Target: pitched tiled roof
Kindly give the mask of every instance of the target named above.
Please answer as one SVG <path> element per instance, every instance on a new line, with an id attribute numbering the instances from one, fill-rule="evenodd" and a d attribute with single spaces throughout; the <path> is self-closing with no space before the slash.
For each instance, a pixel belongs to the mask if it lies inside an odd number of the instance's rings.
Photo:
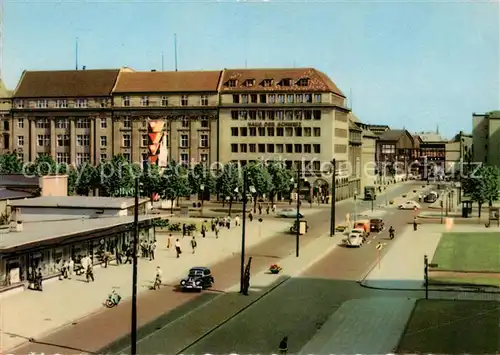
<path id="1" fill-rule="evenodd" d="M 221 71 L 180 71 L 176 72 L 122 72 L 119 76 L 113 92 L 120 93 L 136 93 L 159 92 L 216 92 L 218 88 L 219 82 L 221 75 Z"/>
<path id="2" fill-rule="evenodd" d="M 403 134 L 407 131 L 403 130 L 387 130 L 381 134 L 379 139 L 381 140 L 388 141 L 398 141 Z"/>
<path id="3" fill-rule="evenodd" d="M 290 68 L 286 69 L 225 69 L 223 72 L 222 82 L 219 89 L 223 92 L 262 91 L 303 92 L 332 92 L 340 96 L 345 97 L 343 93 L 329 77 L 320 71 L 313 68 Z M 307 79 L 307 85 L 303 86 L 298 85 L 299 79 Z M 282 85 L 282 80 L 290 79 L 291 85 L 288 86 Z M 235 86 L 229 86 L 229 80 L 235 80 Z M 248 80 L 254 81 L 252 86 L 246 85 Z M 269 86 L 264 86 L 266 79 L 270 80 Z"/>
<path id="4" fill-rule="evenodd" d="M 56 71 L 24 71 L 17 88 L 14 93 L 14 98 L 40 98 L 63 97 L 92 97 L 109 96 L 116 81 L 120 69 L 112 69 L 110 70 L 78 70 Z"/>

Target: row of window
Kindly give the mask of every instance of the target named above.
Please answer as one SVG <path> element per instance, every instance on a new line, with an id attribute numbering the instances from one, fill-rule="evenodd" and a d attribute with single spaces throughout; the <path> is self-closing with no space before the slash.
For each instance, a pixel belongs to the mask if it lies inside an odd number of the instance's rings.
<path id="1" fill-rule="evenodd" d="M 232 143 L 231 146 L 231 152 L 234 153 L 308 153 L 321 154 L 321 148 L 320 144 L 254 144 L 243 144 Z"/>
<path id="2" fill-rule="evenodd" d="M 308 93 L 304 94 L 300 93 L 301 94 L 233 94 L 233 103 L 249 104 L 292 104 L 296 103 L 300 104 L 307 103 L 322 103 L 322 94 L 318 93 L 316 94 L 312 94 Z"/>
<path id="3" fill-rule="evenodd" d="M 65 99 L 58 99 L 53 102 L 53 107 L 48 99 L 39 99 L 33 102 L 35 107 L 42 109 L 51 107 L 58 108 L 70 108 L 69 101 Z M 79 98 L 74 101 L 74 106 L 71 107 L 80 108 L 88 108 L 88 99 L 84 98 Z M 15 100 L 14 107 L 18 109 L 22 109 L 26 107 L 26 100 Z M 102 108 L 107 107 L 109 101 L 105 99 L 99 101 Z"/>
<path id="4" fill-rule="evenodd" d="M 280 121 L 287 120 L 321 120 L 321 110 L 275 110 L 249 110 L 251 111 L 243 110 L 231 110 L 231 116 L 232 120 L 262 120 L 260 121 L 269 120 L 273 121 L 276 120 Z"/>
<path id="5" fill-rule="evenodd" d="M 169 96 L 162 96 L 158 106 L 158 102 L 151 100 L 150 96 L 142 96 L 140 99 L 140 106 L 145 107 L 151 106 L 155 107 L 160 106 L 164 107 L 169 106 Z M 188 106 L 194 98 L 191 96 L 186 95 L 182 95 L 180 99 L 180 106 Z M 209 106 L 209 100 L 208 95 L 201 95 L 198 100 L 199 105 L 204 106 Z M 122 106 L 127 107 L 131 106 L 131 96 L 123 96 L 122 99 Z"/>
<path id="6" fill-rule="evenodd" d="M 297 161 L 285 160 L 284 162 L 287 169 L 311 169 L 318 172 L 320 171 L 322 167 L 321 168 L 322 163 L 321 162 L 316 160 L 311 162 L 312 161 L 303 161 L 301 160 Z M 258 160 L 232 160 L 232 163 L 242 165 L 240 166 L 245 166 L 248 164 L 252 164 L 258 162 Z M 325 166 L 323 166 L 323 170 L 325 170 Z M 337 176 L 339 176 L 339 173 L 337 173 Z"/>
<path id="7" fill-rule="evenodd" d="M 290 87 L 294 85 L 302 87 L 306 87 L 309 86 L 310 80 L 309 78 L 301 78 L 295 81 L 294 79 L 288 78 L 284 78 L 278 81 L 271 78 L 268 78 L 261 80 L 260 85 L 264 87 L 270 87 L 276 85 L 282 87 Z M 246 87 L 256 87 L 256 79 L 245 79 L 241 84 Z M 229 79 L 225 84 L 225 86 L 234 88 L 238 86 L 238 79 Z"/>
<path id="8" fill-rule="evenodd" d="M 240 136 L 243 137 L 249 136 L 253 137 L 258 136 L 267 136 L 272 137 L 276 136 L 281 137 L 290 137 L 294 136 L 299 137 L 310 137 L 312 136 L 317 137 L 321 136 L 321 127 L 254 127 L 231 127 L 231 136 L 236 137 Z"/>

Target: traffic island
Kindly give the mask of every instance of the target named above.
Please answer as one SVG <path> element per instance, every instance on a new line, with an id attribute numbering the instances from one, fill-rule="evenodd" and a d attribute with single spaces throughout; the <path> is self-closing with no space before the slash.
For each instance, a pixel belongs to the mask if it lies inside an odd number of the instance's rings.
<path id="1" fill-rule="evenodd" d="M 498 320 L 500 316 L 500 303 L 496 301 L 446 300 L 418 300 L 395 353 L 420 354 L 428 353 L 433 354 L 496 354 L 500 352 L 500 338 L 498 330 Z"/>
<path id="2" fill-rule="evenodd" d="M 441 238 L 429 268 L 429 285 L 469 287 L 491 287 L 500 288 L 500 259 L 498 256 L 499 251 L 498 249 L 500 233 L 444 233 Z"/>

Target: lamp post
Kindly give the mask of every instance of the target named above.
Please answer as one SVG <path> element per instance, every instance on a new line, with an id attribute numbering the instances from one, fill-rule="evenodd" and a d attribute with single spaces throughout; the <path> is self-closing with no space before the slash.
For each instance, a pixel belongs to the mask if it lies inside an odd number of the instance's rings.
<path id="1" fill-rule="evenodd" d="M 358 191 L 356 190 L 354 190 L 354 219 L 353 217 L 354 222 L 356 221 L 357 217 L 357 199 Z"/>
<path id="2" fill-rule="evenodd" d="M 335 233 L 335 214 L 336 192 L 336 159 L 332 159 L 332 174 L 331 189 L 332 193 L 331 200 L 331 205 L 330 224 L 330 237 L 333 237 Z"/>
<path id="3" fill-rule="evenodd" d="M 137 272 L 138 262 L 137 257 L 137 253 L 139 230 L 139 224 L 138 220 L 139 214 L 139 179 L 137 176 L 135 179 L 135 193 L 134 216 L 134 229 L 133 242 L 132 267 L 132 302 L 131 325 L 131 355 L 137 355 L 137 281 L 138 277 Z"/>
<path id="4" fill-rule="evenodd" d="M 243 293 L 244 289 L 245 255 L 245 250 L 246 228 L 246 207 L 248 196 L 248 190 L 250 190 L 252 194 L 256 192 L 255 188 L 252 186 L 248 187 L 248 181 L 247 170 L 244 171 L 243 182 L 242 207 L 242 226 L 241 249 L 240 274 L 240 293 L 244 294 Z M 234 191 L 237 192 L 237 187 Z"/>
<path id="5" fill-rule="evenodd" d="M 299 246 L 300 230 L 300 181 L 301 169 L 300 165 L 299 165 L 297 173 L 297 185 L 296 183 L 297 189 L 296 187 L 297 195 L 297 206 L 296 221 L 297 225 L 296 232 L 296 257 L 299 257 L 299 250 L 300 244 Z"/>

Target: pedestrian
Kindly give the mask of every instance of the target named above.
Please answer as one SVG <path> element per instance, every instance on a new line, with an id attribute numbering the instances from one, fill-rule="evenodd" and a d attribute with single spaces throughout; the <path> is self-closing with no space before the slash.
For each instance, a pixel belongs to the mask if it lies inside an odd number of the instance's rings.
<path id="1" fill-rule="evenodd" d="M 192 250 L 192 254 L 195 254 L 196 246 L 197 248 L 197 243 L 195 237 L 193 236 L 190 242 L 191 244 Z"/>
<path id="2" fill-rule="evenodd" d="M 86 279 L 87 283 L 91 280 L 93 283 L 94 281 L 93 266 L 91 262 L 90 262 L 87 267 L 86 274 Z"/>
<path id="3" fill-rule="evenodd" d="M 126 249 L 125 253 L 126 257 L 125 264 L 130 263 L 131 265 L 132 261 L 132 250 L 130 246 L 127 246 Z"/>
<path id="4" fill-rule="evenodd" d="M 182 234 L 183 238 L 186 236 L 187 232 L 187 228 L 185 223 L 183 223 L 182 228 Z"/>
<path id="5" fill-rule="evenodd" d="M 235 224 L 236 227 L 240 225 L 240 219 L 239 215 L 237 215 L 234 220 Z"/>
<path id="6" fill-rule="evenodd" d="M 157 240 L 155 240 L 151 242 L 149 247 L 150 247 L 149 253 L 150 259 L 149 259 L 150 261 L 155 260 L 156 241 Z"/>
<path id="7" fill-rule="evenodd" d="M 36 289 L 40 291 L 43 291 L 43 284 L 42 286 L 43 280 L 42 269 L 40 268 L 38 268 L 38 271 L 36 277 Z"/>
<path id="8" fill-rule="evenodd" d="M 253 216 L 252 212 L 249 212 L 249 217 L 248 215 L 250 222 L 253 221 Z"/>
<path id="9" fill-rule="evenodd" d="M 231 225 L 231 218 L 228 216 L 226 220 L 226 228 L 229 229 L 230 229 Z"/>
<path id="10" fill-rule="evenodd" d="M 258 205 L 259 215 L 262 215 L 262 205 L 260 202 Z"/>
<path id="11" fill-rule="evenodd" d="M 266 209 L 266 214 L 269 215 L 270 213 L 270 206 L 271 205 L 267 204 Z"/>
<path id="12" fill-rule="evenodd" d="M 202 225 L 201 234 L 204 239 L 206 236 L 206 229 L 205 225 Z"/>
<path id="13" fill-rule="evenodd" d="M 272 208 L 272 213 L 275 213 L 276 211 L 276 204 L 273 203 Z"/>
<path id="14" fill-rule="evenodd" d="M 116 246 L 115 252 L 115 256 L 117 265 L 123 264 L 122 263 L 122 254 L 120 250 Z"/>
<path id="15" fill-rule="evenodd" d="M 168 238 L 167 236 L 167 243 L 166 247 L 168 251 L 172 245 L 172 234 L 169 234 Z"/>
<path id="16" fill-rule="evenodd" d="M 286 336 L 280 341 L 279 346 L 279 353 L 282 354 L 286 354 L 288 349 L 288 337 Z"/>
<path id="17" fill-rule="evenodd" d="M 72 279 L 73 274 L 74 270 L 74 262 L 72 258 L 70 256 L 70 258 L 68 262 L 68 278 L 71 279 Z"/>
<path id="18" fill-rule="evenodd" d="M 162 279 L 162 271 L 159 265 L 156 269 L 155 280 L 153 284 L 153 290 L 159 289 L 161 285 Z"/>
<path id="19" fill-rule="evenodd" d="M 107 268 L 108 267 L 108 263 L 110 258 L 109 252 L 105 251 L 104 253 L 103 251 L 103 258 L 104 268 Z"/>
<path id="20" fill-rule="evenodd" d="M 414 231 L 417 231 L 417 226 L 418 228 L 417 223 L 417 219 L 415 216 L 413 222 L 413 227 Z"/>
<path id="21" fill-rule="evenodd" d="M 219 236 L 219 227 L 216 226 L 215 229 L 215 234 L 217 240 Z"/>
<path id="22" fill-rule="evenodd" d="M 181 253 L 182 253 L 181 246 L 179 239 L 176 239 L 175 246 L 177 257 L 178 258 L 179 258 Z"/>
<path id="23" fill-rule="evenodd" d="M 212 219 L 211 222 L 211 229 L 213 233 L 215 230 L 216 224 L 215 219 Z"/>

